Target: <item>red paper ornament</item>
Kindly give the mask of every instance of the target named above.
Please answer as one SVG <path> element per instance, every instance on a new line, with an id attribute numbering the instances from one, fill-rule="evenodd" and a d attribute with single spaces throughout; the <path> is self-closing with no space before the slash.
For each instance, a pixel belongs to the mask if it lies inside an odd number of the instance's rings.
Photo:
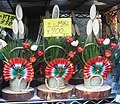
<path id="1" fill-rule="evenodd" d="M 75 53 L 72 51 L 71 50 L 68 54 L 68 55 L 70 58 L 74 58 L 75 57 Z"/>
<path id="2" fill-rule="evenodd" d="M 78 46 L 77 49 L 78 53 L 80 53 L 84 51 L 84 49 L 82 47 Z"/>
<path id="3" fill-rule="evenodd" d="M 44 51 L 38 50 L 37 52 L 38 56 L 43 56 L 44 53 L 42 52 Z"/>
<path id="4" fill-rule="evenodd" d="M 31 55 L 29 59 L 31 63 L 36 62 L 36 57 L 33 55 Z"/>
<path id="5" fill-rule="evenodd" d="M 30 46 L 30 44 L 28 43 L 24 43 L 22 44 L 25 49 L 28 49 Z"/>
<path id="6" fill-rule="evenodd" d="M 110 47 L 114 49 L 118 47 L 118 45 L 114 43 L 111 43 L 110 46 L 112 46 Z"/>
<path id="7" fill-rule="evenodd" d="M 32 64 L 32 63 L 27 60 L 23 58 L 11 58 L 11 59 L 7 61 L 8 62 L 4 65 L 3 72 L 4 80 L 7 80 L 5 81 L 11 80 L 16 78 L 20 79 L 22 76 L 26 81 L 30 81 L 31 82 L 34 76 L 34 70 Z"/>
<path id="8" fill-rule="evenodd" d="M 61 77 L 66 81 L 68 81 L 72 76 L 75 72 L 75 68 L 73 63 L 69 60 L 64 58 L 57 58 L 49 62 L 45 70 L 46 79 L 47 78 L 49 78 L 54 76 L 55 77 Z"/>
<path id="9" fill-rule="evenodd" d="M 106 79 L 110 72 L 110 70 L 112 67 L 111 61 L 107 58 L 102 56 L 96 56 L 98 57 L 91 58 L 91 59 L 87 61 L 86 66 L 85 64 L 83 72 L 84 74 L 84 78 L 87 78 L 85 79 L 89 78 L 94 75 L 97 74 L 101 75 L 104 79 Z"/>
<path id="10" fill-rule="evenodd" d="M 112 54 L 113 53 L 109 50 L 105 50 L 105 55 L 106 57 L 110 57 Z"/>
<path id="11" fill-rule="evenodd" d="M 66 36 L 66 42 L 71 43 L 73 41 L 72 37 L 68 36 L 67 38 Z"/>
<path id="12" fill-rule="evenodd" d="M 102 44 L 104 40 L 103 38 L 100 38 L 97 40 L 98 44 Z"/>

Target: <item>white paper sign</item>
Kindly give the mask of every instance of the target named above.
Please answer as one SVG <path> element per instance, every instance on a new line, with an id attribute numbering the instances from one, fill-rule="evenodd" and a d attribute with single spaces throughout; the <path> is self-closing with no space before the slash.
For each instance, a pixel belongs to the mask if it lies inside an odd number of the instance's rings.
<path id="1" fill-rule="evenodd" d="M 116 102 L 120 103 L 120 95 L 117 94 L 115 99 L 115 103 Z"/>

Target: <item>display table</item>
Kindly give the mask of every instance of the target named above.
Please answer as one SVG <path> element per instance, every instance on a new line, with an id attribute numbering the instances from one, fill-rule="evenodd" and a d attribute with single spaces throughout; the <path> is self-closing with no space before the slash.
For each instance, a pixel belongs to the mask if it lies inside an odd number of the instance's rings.
<path id="1" fill-rule="evenodd" d="M 0 98 L 0 104 L 80 104 L 78 103 L 83 104 L 83 103 L 86 104 L 106 104 L 104 103 L 108 104 L 112 104 L 110 103 L 114 104 L 113 103 L 115 104 L 114 97 L 112 96 L 108 98 L 101 100 L 86 100 L 74 98 L 67 99 L 57 100 L 53 100 L 45 101 L 47 100 L 42 100 L 36 96 L 35 95 L 32 99 L 25 101 L 18 102 L 16 101 L 12 102 L 8 101 L 4 101 L 6 100 Z"/>
<path id="2" fill-rule="evenodd" d="M 87 104 L 89 103 L 90 104 L 103 104 L 108 103 L 108 104 L 112 103 L 116 103 L 115 100 L 116 94 L 115 93 L 117 92 L 112 93 L 109 97 L 99 100 L 86 100 L 82 98 L 78 98 L 74 95 L 70 95 L 72 96 L 68 99 L 64 99 L 52 100 L 44 100 L 37 96 L 37 89 L 35 86 L 34 91 L 34 96 L 32 98 L 25 101 L 18 101 L 20 102 L 16 101 L 11 101 L 13 102 L 3 99 L 4 98 L 0 98 L 0 104 L 44 104 L 42 103 L 49 104 L 58 104 L 56 103 L 60 104 L 64 103 L 62 104 L 77 104 L 78 101 L 80 104 L 86 103 Z"/>
<path id="3" fill-rule="evenodd" d="M 46 100 L 50 100 L 63 99 L 69 99 L 71 97 L 72 93 L 73 86 L 69 85 L 66 85 L 66 87 L 62 89 L 58 90 L 54 90 L 53 92 L 53 90 L 49 90 L 46 86 L 45 84 L 38 86 L 37 89 L 37 93 L 38 97 L 40 97 L 42 99 Z"/>
<path id="4" fill-rule="evenodd" d="M 76 98 L 81 98 L 91 100 L 96 100 L 105 99 L 105 98 L 110 96 L 111 94 L 111 87 L 108 85 L 104 85 L 101 87 L 97 89 L 89 89 L 84 86 L 84 84 L 79 84 L 81 85 L 76 85 L 75 88 L 75 93 L 77 94 L 74 94 L 78 97 Z"/>
<path id="5" fill-rule="evenodd" d="M 2 89 L 2 97 L 7 101 L 25 101 L 32 98 L 34 95 L 34 88 L 32 88 L 32 87 L 28 89 L 30 91 L 28 92 L 15 92 L 10 90 L 9 87 L 5 87 L 7 88 Z"/>

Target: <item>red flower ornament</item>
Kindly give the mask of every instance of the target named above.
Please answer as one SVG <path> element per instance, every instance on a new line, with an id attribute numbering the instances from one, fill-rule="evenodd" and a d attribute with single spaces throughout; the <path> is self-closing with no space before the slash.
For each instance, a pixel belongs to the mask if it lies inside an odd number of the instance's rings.
<path id="1" fill-rule="evenodd" d="M 30 44 L 28 43 L 24 43 L 22 44 L 25 49 L 28 49 L 30 46 Z"/>
<path id="2" fill-rule="evenodd" d="M 114 43 L 111 43 L 110 46 L 112 46 L 110 47 L 114 49 L 118 47 L 118 45 Z"/>
<path id="3" fill-rule="evenodd" d="M 105 55 L 106 57 L 110 57 L 112 54 L 113 53 L 109 50 L 105 50 Z"/>
<path id="4" fill-rule="evenodd" d="M 100 38 L 97 40 L 98 44 L 102 44 L 104 41 L 104 39 L 102 38 Z"/>
<path id="5" fill-rule="evenodd" d="M 75 56 L 75 52 L 71 51 L 68 53 L 68 55 L 70 58 L 74 58 Z"/>
<path id="6" fill-rule="evenodd" d="M 43 56 L 44 53 L 42 52 L 44 51 L 38 50 L 37 52 L 38 56 Z"/>
<path id="7" fill-rule="evenodd" d="M 84 50 L 82 47 L 78 46 L 77 49 L 78 53 L 82 53 Z"/>
<path id="8" fill-rule="evenodd" d="M 37 59 L 36 58 L 34 55 L 31 55 L 29 59 L 31 63 L 36 62 Z"/>
<path id="9" fill-rule="evenodd" d="M 67 43 L 71 43 L 73 41 L 72 37 L 68 36 L 67 38 L 66 36 L 66 41 Z"/>

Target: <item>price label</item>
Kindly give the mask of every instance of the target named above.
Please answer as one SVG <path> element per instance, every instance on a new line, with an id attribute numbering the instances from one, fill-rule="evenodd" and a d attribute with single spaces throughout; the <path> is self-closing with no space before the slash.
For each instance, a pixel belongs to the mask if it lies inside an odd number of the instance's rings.
<path id="1" fill-rule="evenodd" d="M 59 18 L 57 19 L 44 19 L 44 37 L 50 37 L 65 36 L 71 36 L 72 34 L 71 19 L 72 18 Z"/>
<path id="2" fill-rule="evenodd" d="M 15 19 L 15 15 L 3 12 L 0 12 L 0 26 L 3 27 L 10 28 L 11 29 L 12 28 L 13 20 Z"/>
<path id="3" fill-rule="evenodd" d="M 116 102 L 120 103 L 120 95 L 118 94 L 117 94 L 115 99 L 115 103 Z"/>

